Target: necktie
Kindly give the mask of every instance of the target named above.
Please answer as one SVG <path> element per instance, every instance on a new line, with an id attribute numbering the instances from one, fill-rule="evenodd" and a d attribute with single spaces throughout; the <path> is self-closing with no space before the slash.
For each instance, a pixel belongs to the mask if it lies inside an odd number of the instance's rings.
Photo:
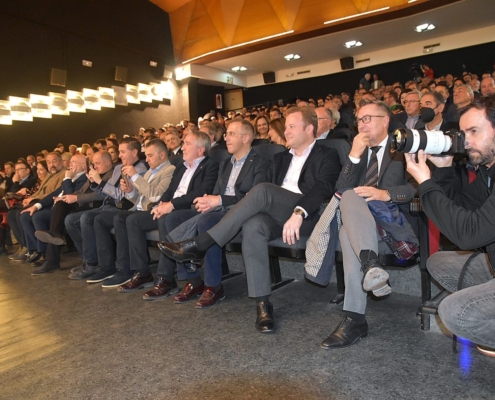
<path id="1" fill-rule="evenodd" d="M 378 182 L 378 165 L 377 152 L 380 150 L 381 146 L 375 146 L 370 148 L 371 150 L 371 154 L 370 159 L 368 164 L 368 168 L 366 173 L 364 186 L 369 186 L 376 187 Z"/>

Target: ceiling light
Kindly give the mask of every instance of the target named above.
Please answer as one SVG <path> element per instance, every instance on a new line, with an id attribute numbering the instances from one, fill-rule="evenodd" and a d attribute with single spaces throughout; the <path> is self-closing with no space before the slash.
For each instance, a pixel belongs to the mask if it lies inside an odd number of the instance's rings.
<path id="1" fill-rule="evenodd" d="M 435 29 L 435 26 L 432 24 L 425 23 L 425 24 L 418 25 L 418 26 L 413 29 L 418 33 L 431 30 Z"/>
<path id="2" fill-rule="evenodd" d="M 10 107 L 10 101 L 6 100 L 0 100 L 0 125 L 12 125 L 12 120 Z"/>
<path id="3" fill-rule="evenodd" d="M 285 56 L 284 57 L 287 61 L 296 60 L 301 58 L 301 56 L 297 54 L 289 54 Z"/>
<path id="4" fill-rule="evenodd" d="M 387 10 L 391 7 L 384 7 L 379 9 L 378 9 L 361 13 L 348 16 L 332 20 L 324 22 L 325 26 L 327 24 L 331 24 L 337 22 L 349 19 L 356 18 L 360 16 L 367 15 L 369 14 Z"/>
<path id="5" fill-rule="evenodd" d="M 418 1 L 416 0 L 409 0 L 408 3 L 412 3 Z"/>
<path id="6" fill-rule="evenodd" d="M 238 66 L 231 68 L 232 71 L 237 72 L 242 71 L 240 72 L 247 71 L 247 68 L 243 66 Z"/>
<path id="7" fill-rule="evenodd" d="M 21 121 L 34 121 L 32 116 L 30 103 L 28 98 L 24 98 L 13 96 L 9 96 L 11 115 L 12 120 Z"/>
<path id="8" fill-rule="evenodd" d="M 45 96 L 33 94 L 30 94 L 29 98 L 31 106 L 31 110 L 33 117 L 42 118 L 52 118 L 51 105 L 51 99 L 49 96 Z"/>
<path id="9" fill-rule="evenodd" d="M 349 41 L 344 44 L 344 47 L 349 48 L 357 47 L 362 46 L 362 42 L 354 40 L 350 41 Z"/>

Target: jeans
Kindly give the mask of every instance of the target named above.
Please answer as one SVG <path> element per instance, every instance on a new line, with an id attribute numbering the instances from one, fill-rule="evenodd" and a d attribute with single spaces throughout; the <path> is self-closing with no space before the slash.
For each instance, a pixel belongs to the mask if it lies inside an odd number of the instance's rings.
<path id="1" fill-rule="evenodd" d="M 486 254 L 481 254 L 472 259 L 463 280 L 462 290 L 457 291 L 457 285 L 462 267 L 472 253 L 444 252 L 439 252 L 430 257 L 427 262 L 427 267 L 433 278 L 449 291 L 454 293 L 443 300 L 440 305 L 438 310 L 440 318 L 447 328 L 454 334 L 467 339 L 477 344 L 495 348 L 495 301 L 495 281 L 493 272 L 489 264 Z"/>

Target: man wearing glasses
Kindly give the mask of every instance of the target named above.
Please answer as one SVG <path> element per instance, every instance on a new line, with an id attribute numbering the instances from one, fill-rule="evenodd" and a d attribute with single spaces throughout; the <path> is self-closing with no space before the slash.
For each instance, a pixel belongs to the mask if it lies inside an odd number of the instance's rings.
<path id="1" fill-rule="evenodd" d="M 378 253 L 391 253 L 384 242 L 380 241 L 375 220 L 370 211 L 367 202 L 373 200 L 403 204 L 408 203 L 416 193 L 416 182 L 406 172 L 406 165 L 403 153 L 390 151 L 391 136 L 387 133 L 391 114 L 387 105 L 380 101 L 365 101 L 357 114 L 358 134 L 354 139 L 347 162 L 343 167 L 336 185 L 337 190 L 351 189 L 344 191 L 340 204 L 342 222 L 339 237 L 343 254 L 345 281 L 344 318 L 331 335 L 323 341 L 321 346 L 326 349 L 335 349 L 347 347 L 355 343 L 362 337 L 367 336 L 368 326 L 365 317 L 365 312 L 368 290 L 376 296 L 384 296 L 392 292 L 388 283 L 388 273 L 381 268 L 378 261 Z"/>
<path id="2" fill-rule="evenodd" d="M 425 124 L 420 115 L 420 105 L 422 93 L 416 90 L 414 90 L 406 94 L 406 100 L 404 101 L 405 113 L 400 113 L 393 117 L 395 120 L 402 124 L 408 129 L 424 129 Z"/>

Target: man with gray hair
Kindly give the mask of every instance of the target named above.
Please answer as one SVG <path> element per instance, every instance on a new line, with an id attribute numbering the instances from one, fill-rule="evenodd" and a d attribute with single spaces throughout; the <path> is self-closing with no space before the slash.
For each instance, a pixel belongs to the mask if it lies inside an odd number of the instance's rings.
<path id="1" fill-rule="evenodd" d="M 472 89 L 469 84 L 464 84 L 462 85 L 458 85 L 454 90 L 453 101 L 456 106 L 458 111 L 472 103 L 474 99 L 474 94 Z"/>

